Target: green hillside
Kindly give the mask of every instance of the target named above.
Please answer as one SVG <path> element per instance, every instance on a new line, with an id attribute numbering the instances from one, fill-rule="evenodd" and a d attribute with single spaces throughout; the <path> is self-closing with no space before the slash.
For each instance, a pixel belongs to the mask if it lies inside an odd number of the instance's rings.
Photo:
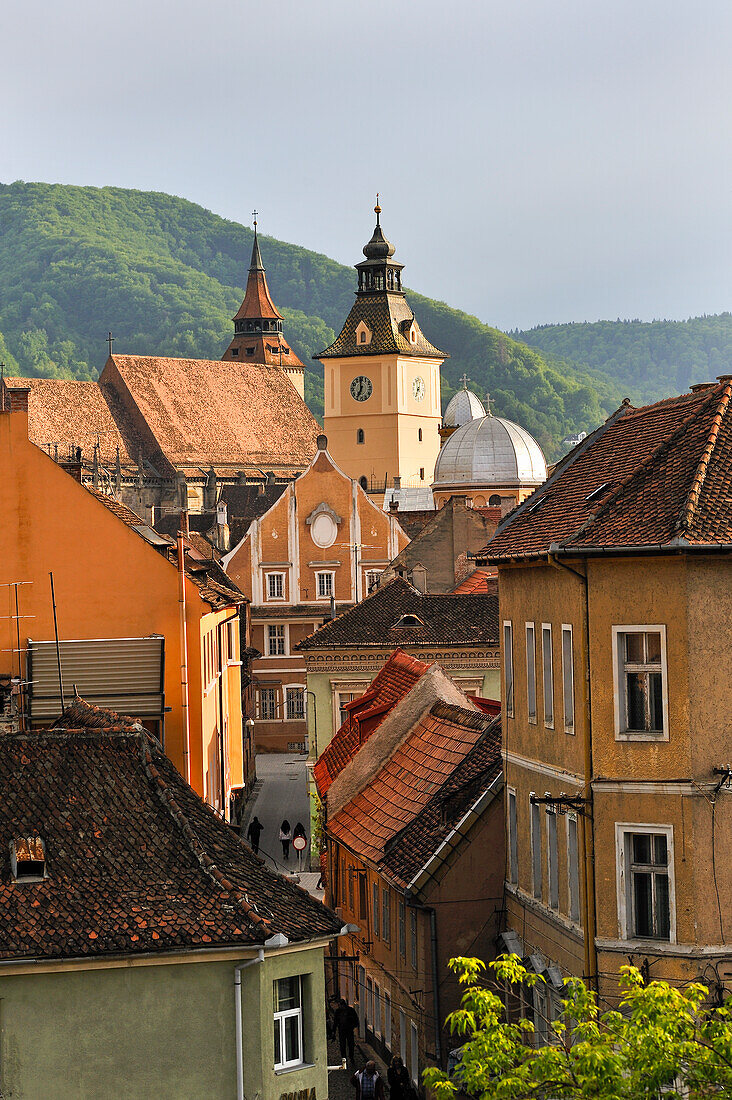
<path id="1" fill-rule="evenodd" d="M 164 194 L 16 182 L 0 186 L 0 354 L 10 371 L 49 377 L 95 378 L 106 359 L 106 334 L 111 328 L 118 353 L 220 358 L 232 332 L 231 318 L 241 302 L 252 243 L 252 230 L 223 219 L 190 202 Z M 573 365 L 552 354 L 551 360 L 460 311 L 410 292 L 409 298 L 429 339 L 452 355 L 444 367 L 443 399 L 447 402 L 465 371 L 478 392 L 491 391 L 494 410 L 522 424 L 538 438 L 550 458 L 557 455 L 561 438 L 571 431 L 591 429 L 621 402 L 622 388 L 602 371 Z M 310 358 L 332 341 L 352 304 L 356 278 L 353 270 L 297 246 L 262 237 L 262 252 L 273 297 L 284 314 L 288 339 L 307 367 L 306 398 L 315 413 L 322 414 L 322 367 Z M 360 242 L 354 242 L 354 262 L 359 259 Z"/>
<path id="2" fill-rule="evenodd" d="M 538 349 L 543 355 L 558 356 L 602 371 L 613 377 L 635 402 L 648 402 L 685 391 L 695 382 L 711 381 L 721 374 L 729 373 L 732 365 L 732 313 L 726 312 L 719 315 L 697 317 L 684 321 L 604 321 L 541 326 L 528 331 L 511 333 L 518 339 Z"/>

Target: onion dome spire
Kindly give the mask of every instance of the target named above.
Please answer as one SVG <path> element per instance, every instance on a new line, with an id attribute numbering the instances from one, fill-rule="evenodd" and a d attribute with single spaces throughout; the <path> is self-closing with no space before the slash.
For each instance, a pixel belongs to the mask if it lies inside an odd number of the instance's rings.
<path id="1" fill-rule="evenodd" d="M 396 248 L 385 236 L 380 224 L 381 208 L 377 192 L 377 201 L 374 210 L 376 217 L 376 225 L 371 239 L 363 248 L 365 260 L 355 266 L 359 275 L 358 294 L 368 294 L 385 292 L 402 294 L 401 275 L 403 265 L 392 259 Z"/>

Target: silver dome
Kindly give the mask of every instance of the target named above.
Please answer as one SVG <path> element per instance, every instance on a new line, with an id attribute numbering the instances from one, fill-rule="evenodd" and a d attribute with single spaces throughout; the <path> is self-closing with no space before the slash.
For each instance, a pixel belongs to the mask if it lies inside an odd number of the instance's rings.
<path id="1" fill-rule="evenodd" d="M 474 393 L 465 387 L 454 394 L 447 406 L 443 420 L 443 427 L 459 427 L 475 419 L 484 417 L 487 411 L 482 402 Z"/>
<path id="2" fill-rule="evenodd" d="M 472 420 L 457 429 L 448 439 L 440 451 L 436 462 L 433 487 L 468 485 L 487 487 L 537 486 L 547 478 L 547 471 L 544 456 L 536 440 L 518 424 L 499 417 L 487 415 L 479 419 Z"/>

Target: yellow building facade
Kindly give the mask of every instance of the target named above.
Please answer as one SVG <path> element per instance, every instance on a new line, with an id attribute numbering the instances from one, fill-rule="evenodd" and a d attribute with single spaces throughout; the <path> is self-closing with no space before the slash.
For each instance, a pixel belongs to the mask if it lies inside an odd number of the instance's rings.
<path id="1" fill-rule="evenodd" d="M 372 238 L 363 249 L 366 259 L 357 265 L 358 283 L 355 302 L 336 341 L 317 357 L 324 363 L 324 426 L 333 458 L 339 467 L 368 491 L 383 492 L 387 486 L 429 488 L 440 446 L 441 400 L 439 367 L 447 356 L 432 345 L 423 334 L 403 292 L 401 277 L 403 265 L 393 260 L 395 248 L 384 236 L 380 224 L 380 207 L 376 205 L 377 223 Z"/>

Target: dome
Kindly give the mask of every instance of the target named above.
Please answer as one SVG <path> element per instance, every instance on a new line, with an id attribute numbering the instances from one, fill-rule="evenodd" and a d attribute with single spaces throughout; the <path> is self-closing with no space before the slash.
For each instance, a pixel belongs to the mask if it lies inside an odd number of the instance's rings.
<path id="1" fill-rule="evenodd" d="M 487 411 L 482 402 L 476 394 L 465 388 L 454 394 L 447 406 L 443 420 L 443 428 L 457 428 L 473 420 L 486 416 Z"/>
<path id="2" fill-rule="evenodd" d="M 455 431 L 440 450 L 435 467 L 433 489 L 463 485 L 486 487 L 538 486 L 547 478 L 546 464 L 542 451 L 535 439 L 519 425 L 503 418 L 487 415 L 479 419 L 470 420 Z"/>

